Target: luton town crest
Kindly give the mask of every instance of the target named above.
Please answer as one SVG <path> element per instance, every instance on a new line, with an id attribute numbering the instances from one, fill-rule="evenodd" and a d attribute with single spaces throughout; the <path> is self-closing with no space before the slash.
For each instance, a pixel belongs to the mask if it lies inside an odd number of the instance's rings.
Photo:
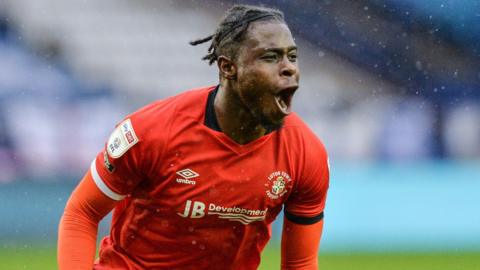
<path id="1" fill-rule="evenodd" d="M 271 190 L 274 195 L 278 195 L 282 193 L 285 189 L 285 181 L 283 177 L 282 176 L 278 176 L 280 177 L 277 177 L 275 181 L 274 181 L 272 185 L 272 189 Z"/>
<path id="2" fill-rule="evenodd" d="M 268 183 L 266 185 L 267 188 L 266 195 L 272 199 L 277 199 L 282 196 L 286 193 L 288 192 L 288 185 L 291 180 L 291 178 L 286 172 L 280 171 L 276 171 L 269 175 L 268 179 Z"/>

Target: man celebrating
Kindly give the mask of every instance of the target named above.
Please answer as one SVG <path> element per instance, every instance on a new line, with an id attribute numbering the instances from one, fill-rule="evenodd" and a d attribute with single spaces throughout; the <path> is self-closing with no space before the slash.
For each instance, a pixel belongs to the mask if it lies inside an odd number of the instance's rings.
<path id="1" fill-rule="evenodd" d="M 312 132 L 291 109 L 292 98 L 298 87 L 299 76 L 296 45 L 280 11 L 261 7 L 238 5 L 228 10 L 214 35 L 192 42 L 192 46 L 212 40 L 205 60 L 218 65 L 220 81 L 218 86 L 196 89 L 153 103 L 126 117 L 113 131 L 104 149 L 93 162 L 90 169 L 72 194 L 67 204 L 59 226 L 58 261 L 60 270 L 71 269 L 256 269 L 260 262 L 260 254 L 271 236 L 271 224 L 283 207 L 285 216 L 282 237 L 282 269 L 317 269 L 317 254 L 323 226 L 323 213 L 329 181 L 328 159 L 324 147 Z M 94 262 L 98 222 L 114 208 L 110 235 L 102 240 L 98 259 Z"/>

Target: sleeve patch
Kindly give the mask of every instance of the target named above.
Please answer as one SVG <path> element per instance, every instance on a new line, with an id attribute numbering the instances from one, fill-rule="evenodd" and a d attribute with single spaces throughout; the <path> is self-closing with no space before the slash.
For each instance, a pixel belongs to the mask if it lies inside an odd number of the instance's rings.
<path id="1" fill-rule="evenodd" d="M 108 156 L 107 151 L 104 151 L 104 165 L 107 170 L 111 173 L 113 173 L 115 169 L 115 168 L 111 163 Z"/>
<path id="2" fill-rule="evenodd" d="M 90 169 L 92 176 L 93 179 L 98 188 L 107 196 L 112 199 L 115 200 L 119 201 L 125 198 L 127 196 L 121 195 L 119 194 L 110 189 L 104 182 L 101 178 L 96 168 L 96 159 L 94 159 L 91 165 Z"/>
<path id="3" fill-rule="evenodd" d="M 118 158 L 120 157 L 139 141 L 136 135 L 134 130 L 130 119 L 127 119 L 117 126 L 117 127 L 110 136 L 107 143 L 107 151 L 110 157 L 114 158 Z"/>

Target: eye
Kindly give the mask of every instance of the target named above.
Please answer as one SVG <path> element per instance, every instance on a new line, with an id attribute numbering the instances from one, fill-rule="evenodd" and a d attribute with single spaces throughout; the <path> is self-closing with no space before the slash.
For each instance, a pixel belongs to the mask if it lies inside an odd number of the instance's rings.
<path id="1" fill-rule="evenodd" d="M 292 62 L 296 62 L 297 58 L 297 53 L 290 53 L 288 56 L 289 60 Z"/>
<path id="2" fill-rule="evenodd" d="M 272 61 L 272 62 L 277 60 L 278 58 L 277 54 L 271 53 L 269 53 L 264 55 L 260 58 L 263 60 L 270 61 L 268 62 Z"/>

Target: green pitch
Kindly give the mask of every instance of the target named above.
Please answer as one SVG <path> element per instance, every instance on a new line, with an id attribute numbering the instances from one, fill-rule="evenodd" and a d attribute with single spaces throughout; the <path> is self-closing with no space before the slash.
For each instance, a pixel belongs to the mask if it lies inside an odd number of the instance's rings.
<path id="1" fill-rule="evenodd" d="M 322 270 L 480 270 L 480 252 L 476 253 L 349 253 L 322 253 L 319 257 L 319 269 Z M 279 251 L 274 249 L 267 249 L 262 257 L 262 263 L 260 269 L 264 270 L 271 269 L 279 269 Z"/>
<path id="2" fill-rule="evenodd" d="M 350 254 L 336 253 L 328 253 L 320 255 L 319 260 L 319 269 L 324 270 L 480 270 L 480 252 L 476 253 L 392 253 L 384 254 L 354 253 Z M 56 269 L 56 256 L 54 247 L 46 248 L 37 248 L 28 247 L 24 248 L 0 248 L 0 269 L 5 270 L 37 270 Z M 279 249 L 270 247 L 264 253 L 262 257 L 262 263 L 259 269 L 266 270 L 279 269 Z"/>

